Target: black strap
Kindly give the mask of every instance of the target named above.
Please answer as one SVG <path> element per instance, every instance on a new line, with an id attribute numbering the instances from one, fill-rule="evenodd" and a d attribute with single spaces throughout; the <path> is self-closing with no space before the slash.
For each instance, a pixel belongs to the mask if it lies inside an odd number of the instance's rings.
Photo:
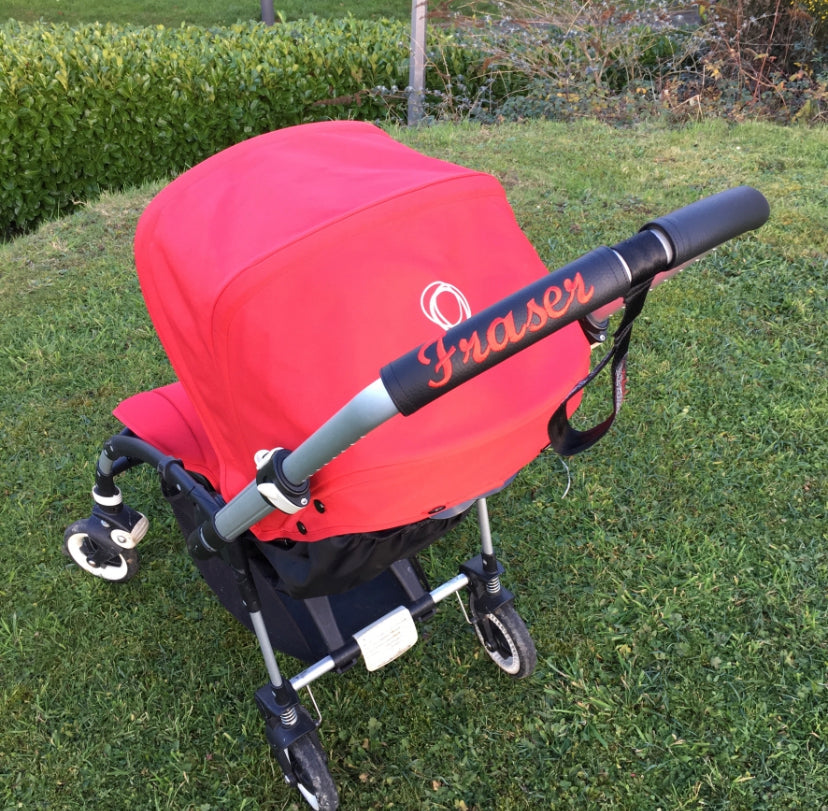
<path id="1" fill-rule="evenodd" d="M 563 456 L 570 456 L 587 450 L 606 434 L 619 412 L 626 393 L 626 363 L 633 323 L 642 310 L 650 287 L 650 280 L 630 290 L 624 301 L 625 307 L 624 315 L 620 324 L 613 336 L 613 346 L 605 356 L 587 376 L 577 384 L 554 413 L 548 424 L 548 434 L 551 448 Z M 607 419 L 591 428 L 583 431 L 573 428 L 567 416 L 567 406 L 570 400 L 595 378 L 612 359 L 613 411 Z"/>

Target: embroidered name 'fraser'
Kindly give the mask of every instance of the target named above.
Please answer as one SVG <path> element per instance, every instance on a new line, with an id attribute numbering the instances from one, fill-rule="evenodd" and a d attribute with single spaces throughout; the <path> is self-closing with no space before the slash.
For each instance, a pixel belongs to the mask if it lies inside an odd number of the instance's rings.
<path id="1" fill-rule="evenodd" d="M 420 364 L 432 368 L 434 376 L 427 384 L 432 388 L 441 388 L 447 385 L 452 378 L 455 365 L 462 366 L 495 361 L 493 357 L 522 342 L 530 334 L 543 331 L 550 321 L 560 319 L 577 303 L 582 305 L 590 302 L 594 294 L 594 286 L 587 288 L 580 273 L 576 273 L 573 278 L 564 280 L 562 286 L 552 285 L 545 290 L 542 297 L 532 297 L 527 300 L 518 317 L 513 310 L 502 316 L 495 317 L 484 331 L 475 329 L 466 337 L 461 338 L 453 345 L 446 347 L 443 337 L 421 348 L 417 357 Z M 432 347 L 436 354 L 435 358 L 430 357 Z"/>

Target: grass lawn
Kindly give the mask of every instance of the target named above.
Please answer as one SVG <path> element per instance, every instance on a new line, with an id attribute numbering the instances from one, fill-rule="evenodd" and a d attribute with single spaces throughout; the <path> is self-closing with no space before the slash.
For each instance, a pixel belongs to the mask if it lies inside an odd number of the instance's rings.
<path id="1" fill-rule="evenodd" d="M 321 732 L 345 809 L 822 809 L 828 797 L 828 554 L 826 546 L 828 190 L 828 138 L 825 130 L 708 123 L 677 130 L 650 128 L 620 130 L 586 122 L 482 128 L 444 125 L 394 134 L 426 152 L 495 173 L 504 183 L 520 222 L 550 267 L 627 236 L 649 218 L 728 186 L 748 182 L 766 193 L 773 218 L 760 232 L 718 250 L 653 294 L 633 338 L 628 402 L 608 439 L 569 463 L 571 487 L 560 459 L 543 455 L 490 503 L 495 537 L 539 652 L 538 670 L 528 680 L 514 683 L 491 665 L 451 603 L 426 625 L 421 644 L 383 671 L 322 678 L 314 690 L 325 717 Z M 103 438 L 116 427 L 109 410 L 134 391 L 168 382 L 172 375 L 143 307 L 130 257 L 134 222 L 158 186 L 105 197 L 0 248 L 0 673 L 0 808 L 298 809 L 269 756 L 252 696 L 265 678 L 253 639 L 226 614 L 194 572 L 149 472 L 125 478 L 126 498 L 151 517 L 138 577 L 124 586 L 107 585 L 70 566 L 60 553 L 64 526 L 88 512 L 94 464 Z M 449 576 L 476 546 L 471 526 L 462 526 L 424 557 L 435 576 Z M 584 408 L 606 408 L 604 383 Z"/>

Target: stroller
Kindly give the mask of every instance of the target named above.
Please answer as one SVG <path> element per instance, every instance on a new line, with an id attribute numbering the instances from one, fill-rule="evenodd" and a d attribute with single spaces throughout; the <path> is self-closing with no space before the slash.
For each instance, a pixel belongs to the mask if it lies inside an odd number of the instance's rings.
<path id="1" fill-rule="evenodd" d="M 338 808 L 338 797 L 317 732 L 319 722 L 299 701 L 298 692 L 328 672 L 343 672 L 362 659 L 369 670 L 379 669 L 416 644 L 417 624 L 448 596 L 467 592 L 470 622 L 493 663 L 515 678 L 527 677 L 536 665 L 535 645 L 506 588 L 492 542 L 486 499 L 547 447 L 568 455 L 594 444 L 613 419 L 582 432 L 569 423 L 584 384 L 612 357 L 615 414 L 623 397 L 624 365 L 630 329 L 656 276 L 669 273 L 722 242 L 762 225 L 770 213 L 763 195 L 748 187 L 733 188 L 648 224 L 628 241 L 595 250 L 550 275 L 520 230 L 498 182 L 488 175 L 418 154 L 366 122 L 325 122 L 268 133 L 227 149 L 181 175 L 157 195 L 140 218 L 135 241 L 136 266 L 149 313 L 179 382 L 129 397 L 113 413 L 126 428 L 106 441 L 97 465 L 91 515 L 67 528 L 63 549 L 83 570 L 110 581 L 126 581 L 138 571 L 137 545 L 149 529 L 147 519 L 124 502 L 115 478 L 141 463 L 154 466 L 194 563 L 224 606 L 257 636 L 269 680 L 255 695 L 270 746 L 288 782 L 316 809 Z M 474 510 L 480 524 L 480 554 L 464 563 L 455 577 L 433 588 L 416 556 Z M 627 305 L 606 359 L 589 373 L 591 347 L 607 338 L 605 312 Z M 308 664 L 292 679 L 282 675 L 274 649 Z"/>

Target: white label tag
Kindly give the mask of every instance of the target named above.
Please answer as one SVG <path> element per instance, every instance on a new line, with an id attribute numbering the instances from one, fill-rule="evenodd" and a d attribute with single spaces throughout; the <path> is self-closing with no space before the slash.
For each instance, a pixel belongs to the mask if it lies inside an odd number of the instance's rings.
<path id="1" fill-rule="evenodd" d="M 417 642 L 418 636 L 416 625 L 410 612 L 405 607 L 400 607 L 355 634 L 354 637 L 360 648 L 368 671 L 373 671 L 381 668 L 400 656 Z"/>

